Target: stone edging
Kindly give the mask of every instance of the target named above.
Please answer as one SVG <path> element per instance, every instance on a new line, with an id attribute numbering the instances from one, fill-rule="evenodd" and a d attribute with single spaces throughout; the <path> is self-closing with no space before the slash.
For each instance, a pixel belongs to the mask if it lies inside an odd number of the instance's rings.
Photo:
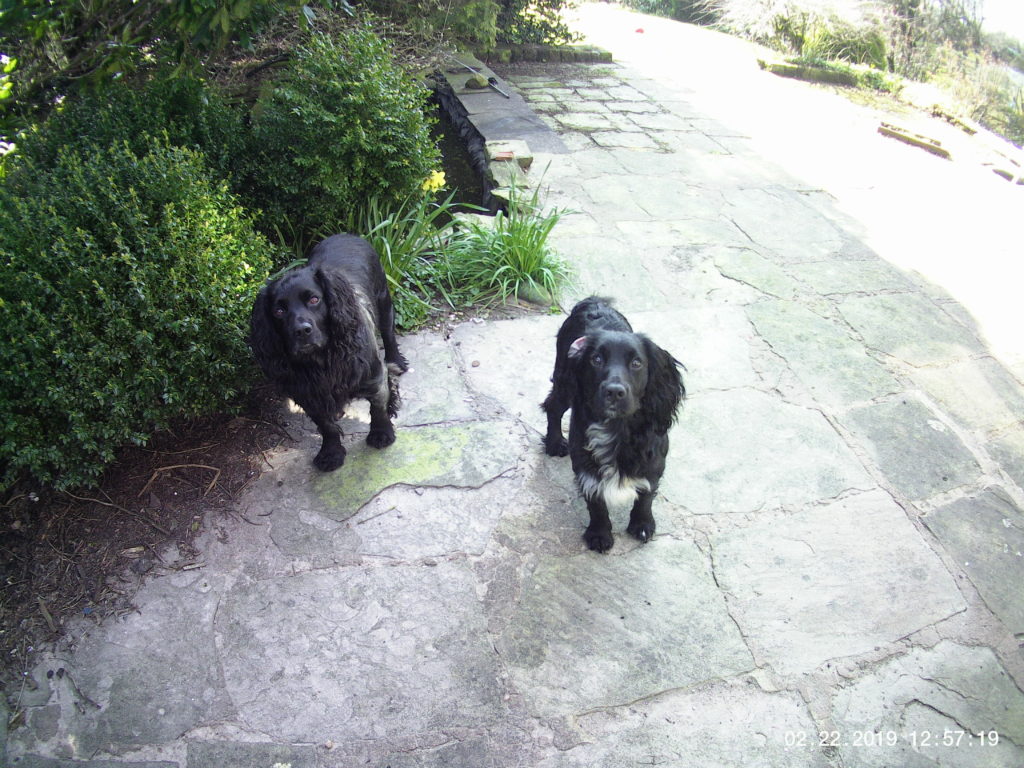
<path id="1" fill-rule="evenodd" d="M 611 52 L 592 45 L 553 45 L 518 44 L 499 46 L 492 50 L 476 52 L 476 56 L 479 60 L 489 63 L 546 62 L 605 63 L 614 61 Z"/>

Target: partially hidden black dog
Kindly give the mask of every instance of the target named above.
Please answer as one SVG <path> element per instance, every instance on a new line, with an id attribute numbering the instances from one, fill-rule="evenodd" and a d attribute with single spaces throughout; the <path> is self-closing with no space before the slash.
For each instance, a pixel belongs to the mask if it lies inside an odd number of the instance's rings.
<path id="1" fill-rule="evenodd" d="M 250 346 L 262 370 L 283 394 L 299 405 L 317 426 L 323 442 L 313 462 L 320 471 L 333 471 L 343 464 L 347 453 L 341 442 L 342 432 L 336 422 L 351 399 L 369 399 L 371 424 L 366 443 L 380 449 L 396 441 L 392 418 L 397 414 L 399 400 L 396 376 L 408 370 L 407 362 L 398 350 L 392 300 L 378 255 L 367 241 L 354 235 L 340 234 L 329 237 L 314 247 L 305 266 L 289 272 L 264 286 L 258 295 L 252 312 Z M 382 360 L 377 339 L 379 333 L 384 349 Z"/>
<path id="2" fill-rule="evenodd" d="M 626 318 L 611 306 L 611 299 L 590 297 L 578 303 L 557 333 L 552 389 L 542 406 L 547 415 L 546 453 L 553 456 L 570 456 L 575 478 L 591 517 L 583 537 L 590 549 L 604 553 L 614 545 L 608 505 L 633 502 L 627 532 L 646 543 L 656 532 L 651 506 L 664 471 L 669 444 L 668 433 L 686 392 L 676 359 L 644 335 L 635 333 Z M 572 408 L 568 442 L 563 436 L 561 422 L 566 409 Z"/>

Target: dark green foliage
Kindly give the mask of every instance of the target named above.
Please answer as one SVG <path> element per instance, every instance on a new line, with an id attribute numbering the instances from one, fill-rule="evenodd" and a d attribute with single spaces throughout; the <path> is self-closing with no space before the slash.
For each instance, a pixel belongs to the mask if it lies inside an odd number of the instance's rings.
<path id="1" fill-rule="evenodd" d="M 4 342 L 0 349 L 0 485 L 24 473 L 58 488 L 93 483 L 120 445 L 145 442 L 152 431 L 175 417 L 222 410 L 249 381 L 252 372 L 245 337 L 254 292 L 270 268 L 269 247 L 222 185 L 212 182 L 201 154 L 154 139 L 139 153 L 122 142 L 106 148 L 86 147 L 59 152 L 52 165 L 21 157 L 0 186 L 0 326 Z"/>
<path id="2" fill-rule="evenodd" d="M 717 15 L 712 3 L 707 0 L 626 0 L 625 5 L 647 14 L 660 16 L 688 23 L 710 25 L 716 20 Z"/>
<path id="3" fill-rule="evenodd" d="M 260 224 L 264 231 L 331 232 L 357 207 L 375 195 L 382 204 L 399 203 L 416 190 L 439 161 L 426 110 L 429 92 L 395 64 L 384 42 L 367 27 L 358 27 L 332 38 L 315 32 L 295 53 L 286 74 L 274 85 L 272 93 L 254 108 L 253 147 L 244 176 L 238 181 L 254 206 L 263 212 Z"/>
<path id="4" fill-rule="evenodd" d="M 138 82 L 117 82 L 99 91 L 80 93 L 51 115 L 45 124 L 31 131 L 19 145 L 20 154 L 45 167 L 52 165 L 61 151 L 74 147 L 93 146 L 103 148 L 126 141 L 135 154 L 146 154 L 153 136 L 166 135 L 170 144 L 200 151 L 218 177 L 229 178 L 233 164 L 245 153 L 246 132 L 242 113 L 228 104 L 217 90 L 194 78 L 168 75 Z"/>
<path id="5" fill-rule="evenodd" d="M 233 43 L 248 47 L 254 34 L 277 18 L 287 14 L 313 14 L 305 0 L 168 0 L 141 2 L 134 0 L 0 0 L 0 53 L 20 60 L 13 76 L 16 86 L 12 100 L 0 100 L 0 139 L 12 139 L 16 132 L 47 112 L 57 99 L 79 91 L 82 86 L 102 85 L 153 64 L 190 68 L 198 64 L 202 56 Z M 326 5 L 347 8 L 346 0 L 323 0 Z"/>
<path id="6" fill-rule="evenodd" d="M 499 9 L 497 21 L 497 40 L 504 43 L 561 44 L 576 42 L 580 35 L 571 32 L 561 17 L 562 10 L 569 6 L 569 0 L 499 0 Z"/>

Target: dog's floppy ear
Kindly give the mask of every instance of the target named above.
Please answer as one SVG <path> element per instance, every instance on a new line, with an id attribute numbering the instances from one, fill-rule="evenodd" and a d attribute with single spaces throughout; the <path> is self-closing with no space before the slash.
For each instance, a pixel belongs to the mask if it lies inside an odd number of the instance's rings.
<path id="1" fill-rule="evenodd" d="M 274 283 L 262 286 L 256 298 L 250 320 L 250 331 L 249 343 L 256 361 L 267 376 L 273 379 L 277 377 L 282 369 L 287 367 L 287 355 L 280 335 L 271 315 L 271 307 Z"/>
<path id="2" fill-rule="evenodd" d="M 676 419 L 678 407 L 686 395 L 685 388 L 679 368 L 682 364 L 670 354 L 640 333 L 648 359 L 648 381 L 641 407 L 655 425 L 658 431 L 667 432 Z"/>
<path id="3" fill-rule="evenodd" d="M 576 360 L 583 356 L 589 344 L 589 339 L 585 336 L 581 336 L 571 343 L 567 351 L 567 356 L 569 360 Z"/>
<path id="4" fill-rule="evenodd" d="M 329 331 L 333 345 L 349 353 L 348 346 L 358 341 L 359 315 L 358 299 L 347 279 L 339 272 L 320 268 L 315 273 L 315 277 L 321 288 L 327 301 Z"/>

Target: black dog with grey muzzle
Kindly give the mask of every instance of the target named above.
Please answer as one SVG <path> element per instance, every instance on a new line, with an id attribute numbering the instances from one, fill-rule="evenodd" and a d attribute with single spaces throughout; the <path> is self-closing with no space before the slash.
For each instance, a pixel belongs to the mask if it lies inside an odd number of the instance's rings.
<path id="1" fill-rule="evenodd" d="M 553 456 L 570 456 L 578 488 L 586 501 L 591 520 L 583 536 L 590 549 L 604 553 L 614 546 L 608 504 L 633 502 L 627 532 L 646 543 L 656 532 L 651 506 L 665 468 L 669 444 L 668 433 L 686 392 L 676 359 L 644 335 L 635 333 L 626 318 L 611 306 L 610 299 L 591 297 L 577 303 L 557 334 L 552 389 L 543 404 L 548 423 L 545 444 L 546 453 Z M 561 420 L 566 410 L 572 408 L 568 442 L 562 435 Z"/>
<path id="2" fill-rule="evenodd" d="M 333 471 L 343 464 L 347 452 L 341 442 L 342 432 L 336 421 L 351 399 L 366 398 L 370 404 L 370 426 L 366 443 L 380 449 L 395 442 L 392 420 L 399 407 L 397 376 L 409 368 L 398 348 L 392 300 L 380 259 L 368 241 L 354 235 L 338 234 L 325 239 L 312 250 L 307 265 L 275 279 L 260 290 L 252 311 L 250 342 L 255 358 L 271 382 L 304 410 L 317 426 L 323 442 L 313 464 L 322 471 Z M 379 352 L 378 335 L 383 345 L 383 355 Z"/>

